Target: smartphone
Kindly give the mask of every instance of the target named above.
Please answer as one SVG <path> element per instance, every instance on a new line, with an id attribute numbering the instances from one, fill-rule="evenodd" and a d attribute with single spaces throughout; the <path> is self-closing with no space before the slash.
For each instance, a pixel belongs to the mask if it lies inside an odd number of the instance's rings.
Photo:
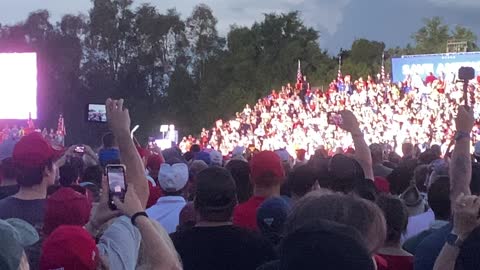
<path id="1" fill-rule="evenodd" d="M 81 153 L 82 155 L 85 151 L 85 147 L 80 145 L 79 145 L 77 146 L 76 146 L 74 150 L 76 153 Z"/>
<path id="2" fill-rule="evenodd" d="M 108 203 L 111 210 L 116 210 L 117 208 L 114 203 L 113 198 L 117 197 L 122 203 L 123 202 L 126 194 L 127 186 L 125 178 L 125 173 L 126 169 L 125 165 L 119 164 L 114 165 L 109 165 L 106 167 L 106 171 L 109 189 L 109 199 Z"/>
<path id="3" fill-rule="evenodd" d="M 334 125 L 338 126 L 342 124 L 343 122 L 342 115 L 336 112 L 328 112 L 327 115 L 327 121 L 329 125 Z"/>
<path id="4" fill-rule="evenodd" d="M 106 113 L 106 105 L 104 104 L 87 104 L 87 120 L 88 122 L 105 123 L 107 122 Z"/>

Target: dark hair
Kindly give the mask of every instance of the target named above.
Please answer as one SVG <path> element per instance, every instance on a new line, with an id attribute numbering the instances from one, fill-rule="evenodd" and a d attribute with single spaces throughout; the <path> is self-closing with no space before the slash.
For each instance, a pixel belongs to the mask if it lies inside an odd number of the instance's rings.
<path id="1" fill-rule="evenodd" d="M 390 185 L 390 190 L 392 194 L 397 195 L 401 194 L 409 187 L 414 175 L 414 171 L 416 167 L 416 160 L 410 160 L 400 164 L 397 168 L 393 170 L 391 174 L 386 177 Z"/>
<path id="2" fill-rule="evenodd" d="M 219 167 L 211 167 L 200 172 L 197 176 L 197 187 L 195 195 L 194 205 L 195 209 L 204 220 L 215 222 L 223 222 L 231 220 L 235 206 L 237 205 L 236 190 L 235 183 L 232 176 L 226 169 Z"/>
<path id="3" fill-rule="evenodd" d="M 96 166 L 91 166 L 86 168 L 83 173 L 82 178 L 82 182 L 91 182 L 99 187 L 101 187 L 101 184 L 104 172 L 103 168 L 101 166 L 95 165 Z"/>
<path id="4" fill-rule="evenodd" d="M 78 179 L 80 174 L 78 168 L 68 163 L 59 168 L 59 173 L 60 177 L 59 181 L 61 186 L 67 187 L 71 186 L 74 182 L 74 181 Z"/>
<path id="5" fill-rule="evenodd" d="M 245 202 L 252 196 L 253 190 L 253 186 L 250 180 L 250 167 L 248 163 L 244 161 L 240 160 L 232 160 L 228 162 L 225 168 L 230 172 L 235 182 L 237 191 L 237 196 L 239 203 Z"/>
<path id="6" fill-rule="evenodd" d="M 383 212 L 386 221 L 387 227 L 387 235 L 386 242 L 393 243 L 397 243 L 401 240 L 401 235 L 406 231 L 408 223 L 408 211 L 406 207 L 400 199 L 396 197 L 389 195 L 380 195 L 377 200 L 377 204 Z"/>
<path id="7" fill-rule="evenodd" d="M 22 167 L 19 163 L 14 165 L 16 169 L 17 179 L 19 186 L 24 187 L 30 187 L 41 184 L 43 180 L 44 176 L 44 172 L 46 168 L 50 171 L 54 170 L 53 169 L 53 161 L 49 160 L 46 165 L 41 166 L 36 168 L 31 168 L 23 166 Z"/>
<path id="8" fill-rule="evenodd" d="M 313 169 L 307 165 L 303 165 L 298 167 L 290 173 L 287 182 L 291 192 L 298 197 L 302 197 L 312 190 L 312 188 L 315 184 L 317 182 L 317 178 Z"/>
<path id="9" fill-rule="evenodd" d="M 428 192 L 428 203 L 435 215 L 435 219 L 445 220 L 449 220 L 451 215 L 450 187 L 450 181 L 449 177 L 443 176 L 438 178 L 435 182 L 430 185 Z"/>
<path id="10" fill-rule="evenodd" d="M 429 170 L 429 165 L 420 165 L 414 169 L 414 178 L 416 185 L 417 189 L 421 192 L 427 192 L 426 182 L 430 169 Z"/>
<path id="11" fill-rule="evenodd" d="M 191 146 L 190 151 L 194 153 L 197 153 L 201 151 L 201 149 L 200 145 L 196 144 L 195 144 Z"/>
<path id="12" fill-rule="evenodd" d="M 105 134 L 104 134 L 102 138 L 103 147 L 106 148 L 110 148 L 114 147 L 116 143 L 115 142 L 115 138 L 113 133 L 109 132 Z"/>
<path id="13" fill-rule="evenodd" d="M 403 143 L 402 146 L 402 152 L 404 156 L 404 157 L 408 155 L 414 155 L 414 145 L 411 143 L 406 142 L 408 143 Z"/>
<path id="14" fill-rule="evenodd" d="M 10 180 L 15 179 L 16 179 L 17 175 L 13 160 L 12 158 L 6 158 L 1 162 L 0 169 L 0 174 L 1 180 L 6 179 Z"/>
<path id="15" fill-rule="evenodd" d="M 355 184 L 353 191 L 353 193 L 364 199 L 368 200 L 369 201 L 375 202 L 379 193 L 374 183 L 374 181 L 367 179 L 359 179 Z"/>

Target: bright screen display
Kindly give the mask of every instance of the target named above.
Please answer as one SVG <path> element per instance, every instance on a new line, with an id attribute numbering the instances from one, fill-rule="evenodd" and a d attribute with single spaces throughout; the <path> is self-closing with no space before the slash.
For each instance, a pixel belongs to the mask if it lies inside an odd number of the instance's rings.
<path id="1" fill-rule="evenodd" d="M 36 53 L 0 53 L 0 119 L 28 119 L 30 113 L 32 118 L 33 119 L 37 119 L 37 58 Z"/>
<path id="2" fill-rule="evenodd" d="M 426 55 L 415 55 L 392 59 L 392 66 L 393 82 L 402 82 L 409 76 L 413 76 L 417 74 L 424 80 L 431 73 L 438 77 L 444 74 L 447 79 L 449 78 L 456 79 L 459 68 L 463 66 L 468 67 L 473 67 L 479 75 L 480 69 L 480 53 L 452 53 L 450 54 Z"/>

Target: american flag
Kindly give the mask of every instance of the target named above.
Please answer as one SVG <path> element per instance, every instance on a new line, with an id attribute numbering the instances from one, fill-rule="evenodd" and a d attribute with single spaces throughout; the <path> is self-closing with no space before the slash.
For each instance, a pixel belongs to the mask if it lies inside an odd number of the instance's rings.
<path id="1" fill-rule="evenodd" d="M 340 54 L 339 59 L 339 65 L 338 70 L 337 81 L 342 81 L 342 73 L 341 69 L 342 63 L 342 58 Z"/>
<path id="2" fill-rule="evenodd" d="M 297 84 L 299 84 L 303 83 L 303 75 L 301 69 L 301 62 L 302 61 L 298 60 L 297 78 Z"/>
<path id="3" fill-rule="evenodd" d="M 381 73 L 381 79 L 384 80 L 385 80 L 385 55 L 386 54 L 382 53 L 382 58 Z"/>
<path id="4" fill-rule="evenodd" d="M 64 136 L 62 137 L 66 136 L 66 130 L 64 122 L 64 119 L 62 114 L 61 113 L 58 120 L 57 131 L 57 135 Z"/>

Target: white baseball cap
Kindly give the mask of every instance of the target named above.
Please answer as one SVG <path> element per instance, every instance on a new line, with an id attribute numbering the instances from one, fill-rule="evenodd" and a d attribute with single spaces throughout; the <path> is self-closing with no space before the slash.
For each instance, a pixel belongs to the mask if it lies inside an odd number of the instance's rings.
<path id="1" fill-rule="evenodd" d="M 223 157 L 221 153 L 215 150 L 212 150 L 210 153 L 211 166 L 212 165 L 222 166 L 223 161 Z"/>
<path id="2" fill-rule="evenodd" d="M 160 168 L 158 177 L 159 183 L 162 189 L 167 192 L 176 192 L 184 188 L 188 181 L 189 174 L 187 165 L 183 163 L 178 163 L 171 165 L 163 163 Z"/>

